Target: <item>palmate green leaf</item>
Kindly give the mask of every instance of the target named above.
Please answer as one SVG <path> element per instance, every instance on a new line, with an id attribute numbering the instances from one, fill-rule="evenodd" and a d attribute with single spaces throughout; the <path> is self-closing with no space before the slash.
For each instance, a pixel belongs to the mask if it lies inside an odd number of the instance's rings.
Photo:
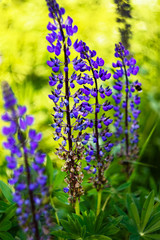
<path id="1" fill-rule="evenodd" d="M 5 215 L 2 220 L 1 219 L 0 225 L 7 221 L 8 220 L 10 220 L 14 215 L 15 217 L 16 205 L 17 204 L 11 204 L 13 205 L 9 206 L 5 213 Z"/>
<path id="2" fill-rule="evenodd" d="M 11 189 L 9 188 L 7 184 L 6 184 L 2 181 L 0 179 L 0 189 L 2 193 L 8 202 L 13 203 L 13 198 Z"/>
<path id="3" fill-rule="evenodd" d="M 83 221 L 81 217 L 75 214 L 72 214 L 76 227 L 75 226 L 76 232 L 73 233 L 78 234 L 81 238 L 85 238 L 84 237 L 86 234 L 86 226 L 85 226 Z"/>
<path id="4" fill-rule="evenodd" d="M 51 235 L 55 235 L 54 236 L 66 239 L 77 239 L 80 237 L 76 235 L 65 231 L 59 230 L 57 231 L 55 231 L 51 232 Z"/>
<path id="5" fill-rule="evenodd" d="M 0 201 L 0 213 L 4 213 L 9 206 L 8 204 L 3 201 Z"/>
<path id="6" fill-rule="evenodd" d="M 124 224 L 122 221 L 122 225 L 124 225 L 130 233 L 137 235 L 138 235 L 138 231 L 137 227 L 133 221 L 134 220 L 130 219 L 129 220 L 124 222 Z"/>
<path id="7" fill-rule="evenodd" d="M 14 239 L 10 233 L 6 232 L 0 232 L 0 238 L 3 240 L 14 240 Z"/>
<path id="8" fill-rule="evenodd" d="M 139 213 L 137 207 L 133 201 L 130 206 L 130 211 L 132 215 L 132 218 L 135 222 L 138 229 L 139 231 L 140 229 L 140 218 Z"/>
<path id="9" fill-rule="evenodd" d="M 158 221 L 149 228 L 149 226 L 146 231 L 146 228 L 144 234 L 145 232 L 145 234 L 154 232 L 158 230 L 160 230 L 160 218 L 159 221 Z"/>
<path id="10" fill-rule="evenodd" d="M 127 189 L 131 184 L 131 182 L 127 182 L 121 185 L 115 190 L 120 191 Z"/>
<path id="11" fill-rule="evenodd" d="M 95 234 L 95 222 L 96 216 L 95 218 L 95 213 L 91 210 L 88 215 L 87 212 L 84 212 L 82 213 L 83 217 L 83 223 L 86 227 L 87 231 L 91 234 Z"/>
<path id="12" fill-rule="evenodd" d="M 129 239 L 130 240 L 140 240 L 140 235 L 131 235 Z"/>
<path id="13" fill-rule="evenodd" d="M 108 236 L 116 234 L 119 230 L 119 228 L 118 228 L 112 224 L 113 225 L 108 225 L 108 224 L 102 228 L 100 232 L 102 232 L 100 233 Z"/>
<path id="14" fill-rule="evenodd" d="M 78 220 L 77 219 L 73 220 L 69 215 L 68 217 L 68 221 L 66 220 L 61 220 L 61 223 L 66 232 L 68 232 L 73 234 L 77 236 L 77 237 L 81 237 L 81 226 Z"/>
<path id="15" fill-rule="evenodd" d="M 59 201 L 64 205 L 66 206 L 67 204 L 69 206 L 68 202 L 68 198 L 66 194 L 64 192 L 60 191 L 54 191 L 54 197 L 55 195 L 54 201 L 57 199 Z"/>
<path id="16" fill-rule="evenodd" d="M 116 206 L 114 206 L 118 213 L 122 216 L 123 216 L 124 221 L 125 220 L 129 220 L 129 217 L 128 216 L 122 209 L 115 205 Z"/>
<path id="17" fill-rule="evenodd" d="M 53 189 L 55 189 L 59 186 L 61 186 L 62 182 L 63 182 L 65 177 L 65 173 L 60 171 L 58 172 L 57 173 L 54 179 Z"/>
<path id="18" fill-rule="evenodd" d="M 160 221 L 160 212 L 158 212 L 153 216 L 152 217 L 149 223 L 145 229 L 145 233 L 147 231 Z"/>
<path id="19" fill-rule="evenodd" d="M 160 234 L 148 234 L 146 235 L 145 236 L 153 240 L 160 240 Z"/>
<path id="20" fill-rule="evenodd" d="M 156 213 L 160 212 L 160 202 L 156 202 L 154 205 L 154 210 L 153 208 L 152 215 L 158 214 Z"/>
<path id="21" fill-rule="evenodd" d="M 101 230 L 103 222 L 104 217 L 104 213 L 102 210 L 96 218 L 95 225 L 95 233 L 96 233 L 100 232 L 98 231 Z"/>
<path id="22" fill-rule="evenodd" d="M 47 155 L 46 168 L 46 170 L 48 178 L 48 182 L 49 186 L 52 186 L 53 184 L 53 175 L 54 171 L 52 162 L 49 156 L 50 155 Z"/>
<path id="23" fill-rule="evenodd" d="M 122 220 L 123 218 L 123 216 L 119 216 L 121 217 L 114 218 L 112 217 L 110 221 L 112 222 L 107 223 L 103 228 L 102 226 L 101 233 L 101 234 L 109 236 L 112 235 L 116 234 L 120 229 L 116 227 Z"/>
<path id="24" fill-rule="evenodd" d="M 145 236 L 144 235 L 142 239 L 145 240 L 152 240 L 152 238 Z M 141 239 L 140 238 L 140 240 L 141 240 Z"/>
<path id="25" fill-rule="evenodd" d="M 12 227 L 12 223 L 9 221 L 2 221 L 4 222 L 0 222 L 0 232 L 7 231 Z"/>
<path id="26" fill-rule="evenodd" d="M 134 200 L 131 195 L 132 194 L 127 194 L 126 199 L 126 206 L 130 216 L 131 215 L 132 215 L 131 211 L 130 210 L 130 206 L 134 201 Z"/>
<path id="27" fill-rule="evenodd" d="M 93 235 L 91 236 L 87 237 L 83 240 L 113 240 L 111 238 L 103 235 Z"/>
<path id="28" fill-rule="evenodd" d="M 116 226 L 122 221 L 123 217 L 123 216 L 116 217 L 116 218 L 112 216 L 110 218 L 112 222 L 111 223 L 115 226 Z"/>
<path id="29" fill-rule="evenodd" d="M 80 224 L 82 227 L 84 225 L 84 221 L 83 220 L 81 216 L 80 218 L 80 216 L 73 213 L 72 215 L 73 219 L 77 220 Z"/>
<path id="30" fill-rule="evenodd" d="M 16 237 L 18 237 L 14 240 L 26 240 L 26 236 L 22 229 L 21 229 L 17 232 Z"/>
<path id="31" fill-rule="evenodd" d="M 152 191 L 147 198 L 144 203 L 141 214 L 141 232 L 143 232 L 143 231 L 146 226 L 146 225 L 148 222 L 154 207 L 154 192 Z"/>

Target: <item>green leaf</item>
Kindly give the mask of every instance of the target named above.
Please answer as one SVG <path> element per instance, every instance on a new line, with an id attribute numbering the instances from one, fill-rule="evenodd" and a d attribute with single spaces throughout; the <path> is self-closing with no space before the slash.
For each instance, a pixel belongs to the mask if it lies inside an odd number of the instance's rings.
<path id="1" fill-rule="evenodd" d="M 154 206 L 154 208 L 152 214 L 153 215 L 157 214 L 159 212 L 160 214 L 160 203 L 158 202 L 156 202 Z"/>
<path id="2" fill-rule="evenodd" d="M 76 219 L 72 219 L 69 215 L 68 217 L 68 221 L 66 220 L 61 220 L 61 223 L 66 232 L 72 233 L 73 234 L 78 237 L 81 237 L 81 226 L 78 220 Z"/>
<path id="3" fill-rule="evenodd" d="M 115 227 L 117 225 L 122 221 L 123 217 L 124 216 L 120 216 L 115 218 L 113 216 L 112 219 L 112 225 L 113 223 Z"/>
<path id="4" fill-rule="evenodd" d="M 122 209 L 115 205 L 116 206 L 114 206 L 118 213 L 126 219 L 129 219 L 127 215 Z"/>
<path id="5" fill-rule="evenodd" d="M 153 240 L 151 238 L 144 236 L 143 235 L 143 239 L 146 240 Z"/>
<path id="6" fill-rule="evenodd" d="M 58 192 L 54 191 L 54 196 L 60 201 L 64 204 L 67 204 L 68 206 L 68 198 L 67 196 L 64 192 L 60 191 L 56 191 Z"/>
<path id="7" fill-rule="evenodd" d="M 8 202 L 13 203 L 13 199 L 12 201 L 13 198 L 11 189 L 9 188 L 7 184 L 6 184 L 2 181 L 0 179 L 0 189 L 2 192 L 4 196 Z"/>
<path id="8" fill-rule="evenodd" d="M 106 236 L 102 235 L 94 235 L 90 236 L 84 239 L 85 240 L 112 240 L 112 239 Z"/>
<path id="9" fill-rule="evenodd" d="M 95 213 L 91 210 L 87 216 L 87 212 L 83 212 L 82 214 L 83 216 L 83 223 L 86 227 L 87 231 L 92 235 L 93 234 L 95 234 L 95 219 L 96 221 Z"/>
<path id="10" fill-rule="evenodd" d="M 127 229 L 128 231 L 134 235 L 138 235 L 138 230 L 135 224 L 132 219 L 130 219 L 127 221 L 122 222 L 122 226 L 123 224 Z"/>
<path id="11" fill-rule="evenodd" d="M 125 190 L 127 188 L 131 185 L 131 182 L 127 182 L 119 186 L 116 190 L 119 191 Z"/>
<path id="12" fill-rule="evenodd" d="M 109 220 L 112 221 L 104 225 L 101 230 L 101 234 L 109 236 L 112 235 L 116 234 L 120 229 L 115 226 L 117 225 L 122 221 L 123 217 L 124 216 L 122 216 L 115 218 L 113 217 Z"/>
<path id="13" fill-rule="evenodd" d="M 65 173 L 63 172 L 58 171 L 58 172 L 55 177 L 53 187 L 55 189 L 62 184 L 63 180 L 64 182 Z"/>
<path id="14" fill-rule="evenodd" d="M 154 215 L 153 215 L 149 223 L 145 229 L 145 233 L 147 231 L 154 226 L 156 225 L 154 224 L 158 224 L 156 223 L 160 221 L 160 212 L 158 212 Z"/>
<path id="15" fill-rule="evenodd" d="M 13 204 L 6 210 L 5 215 L 1 222 L 0 223 L 1 224 L 2 224 L 6 221 L 11 219 L 15 214 L 16 208 L 16 204 Z"/>
<path id="16" fill-rule="evenodd" d="M 109 226 L 109 224 L 105 225 L 101 230 L 101 234 L 108 235 L 108 236 L 116 234 L 120 229 L 115 226 L 112 224 Z"/>
<path id="17" fill-rule="evenodd" d="M 65 232 L 67 231 L 57 230 L 59 231 L 55 231 L 51 232 L 52 235 L 66 239 L 70 239 L 69 238 L 73 239 L 77 239 L 77 235 L 75 235 L 71 233 Z"/>
<path id="18" fill-rule="evenodd" d="M 149 237 L 151 239 L 160 240 L 160 234 L 147 234 L 146 237 Z"/>
<path id="19" fill-rule="evenodd" d="M 139 158 L 141 158 L 146 148 L 148 143 L 154 132 L 156 128 L 159 121 L 159 118 L 155 123 L 151 131 L 150 132 L 150 133 L 147 138 L 144 144 L 143 145 L 143 146 L 139 155 Z"/>
<path id="20" fill-rule="evenodd" d="M 9 206 L 8 204 L 3 201 L 0 201 L 0 213 L 4 213 Z"/>
<path id="21" fill-rule="evenodd" d="M 130 240 L 139 240 L 140 239 L 140 235 L 131 235 L 129 239 Z"/>
<path id="22" fill-rule="evenodd" d="M 153 225 L 149 228 L 148 226 L 147 231 L 146 229 L 144 233 L 147 234 L 145 233 L 150 233 L 154 232 L 158 230 L 160 230 L 160 220 L 158 221 Z"/>
<path id="23" fill-rule="evenodd" d="M 0 231 L 4 232 L 2 231 L 8 231 L 12 226 L 12 225 L 10 221 L 4 221 L 0 223 Z"/>
<path id="24" fill-rule="evenodd" d="M 26 240 L 26 236 L 22 229 L 21 229 L 17 232 L 16 236 L 17 234 L 17 239 L 22 240 Z M 16 239 L 15 238 L 15 240 L 16 240 Z"/>
<path id="25" fill-rule="evenodd" d="M 95 233 L 98 233 L 99 230 L 101 230 L 103 222 L 104 216 L 104 212 L 100 212 L 98 216 L 96 217 L 95 228 Z"/>
<path id="26" fill-rule="evenodd" d="M 139 213 L 137 207 L 133 201 L 132 204 L 130 206 L 130 211 L 132 215 L 132 217 L 135 222 L 138 229 L 139 231 L 140 229 L 140 218 Z"/>
<path id="27" fill-rule="evenodd" d="M 145 228 L 147 223 L 148 223 L 149 219 L 151 216 L 152 210 L 153 212 L 154 202 L 154 192 L 152 191 L 149 195 L 145 201 L 142 209 L 141 218 L 141 232 L 143 232 L 144 228 Z"/>
<path id="28" fill-rule="evenodd" d="M 14 240 L 14 239 L 10 233 L 6 232 L 0 232 L 0 238 L 3 240 Z"/>
<path id="29" fill-rule="evenodd" d="M 53 184 L 53 175 L 54 171 L 52 162 L 49 156 L 50 155 L 47 155 L 46 168 L 46 170 L 48 178 L 48 182 L 49 186 L 52 186 Z"/>

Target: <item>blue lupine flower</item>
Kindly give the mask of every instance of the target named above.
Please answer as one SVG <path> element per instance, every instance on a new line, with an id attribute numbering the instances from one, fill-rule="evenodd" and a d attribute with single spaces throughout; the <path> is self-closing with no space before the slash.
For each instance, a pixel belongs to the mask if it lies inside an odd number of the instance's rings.
<path id="1" fill-rule="evenodd" d="M 8 168 L 13 171 L 13 178 L 9 180 L 9 183 L 15 187 L 15 192 L 13 198 L 17 205 L 17 211 L 19 223 L 24 230 L 27 236 L 27 239 L 37 239 L 35 240 L 49 239 L 49 236 L 39 228 L 39 223 L 40 217 L 44 216 L 46 223 L 40 223 L 48 228 L 52 226 L 50 219 L 49 212 L 50 207 L 46 200 L 48 195 L 47 181 L 47 177 L 44 173 L 44 169 L 43 165 L 45 158 L 45 154 L 37 151 L 39 141 L 41 140 L 42 134 L 37 132 L 33 129 L 29 129 L 26 133 L 26 130 L 33 125 L 34 118 L 29 115 L 25 115 L 26 111 L 26 107 L 17 105 L 17 101 L 10 87 L 7 82 L 3 82 L 2 86 L 4 103 L 4 107 L 6 111 L 2 116 L 2 118 L 9 126 L 3 127 L 2 132 L 6 137 L 7 141 L 3 142 L 3 147 L 11 153 L 6 156 L 7 166 Z M 21 163 L 23 158 L 23 164 L 19 166 L 19 161 Z M 38 198 L 39 200 L 39 205 L 36 204 Z M 34 159 L 30 163 L 29 159 Z M 44 200 L 46 202 L 47 203 L 43 204 Z"/>
<path id="2" fill-rule="evenodd" d="M 87 45 L 82 41 L 76 40 L 73 46 L 76 51 L 80 54 L 80 58 L 75 58 L 73 62 L 73 66 L 76 71 L 83 73 L 82 77 L 84 81 L 78 84 L 83 85 L 83 88 L 80 88 L 80 94 L 82 94 L 81 100 L 82 102 L 79 108 L 80 114 L 85 118 L 84 125 L 84 129 L 93 128 L 93 134 L 85 133 L 82 135 L 85 140 L 85 151 L 86 159 L 87 163 L 94 161 L 94 165 L 89 164 L 83 169 L 89 171 L 95 175 L 92 179 L 94 185 L 98 191 L 102 188 L 106 181 L 104 177 L 104 171 L 108 166 L 106 163 L 106 146 L 107 148 L 107 152 L 110 152 L 112 147 L 109 140 L 105 135 L 107 133 L 110 135 L 108 126 L 112 123 L 112 119 L 111 119 L 103 114 L 101 117 L 100 113 L 101 107 L 106 112 L 113 108 L 112 104 L 108 100 L 104 100 L 112 94 L 112 90 L 108 87 L 104 88 L 102 84 L 100 86 L 100 81 L 105 81 L 112 77 L 110 73 L 102 68 L 104 64 L 104 60 L 102 58 L 96 57 L 96 51 L 91 51 Z M 103 140 L 104 144 L 102 147 L 100 144 L 100 138 Z M 88 119 L 88 118 L 91 113 L 93 121 Z M 92 87 L 86 86 L 86 83 L 92 86 Z M 102 105 L 100 99 L 103 99 L 103 103 Z M 93 102 L 93 97 L 94 99 L 94 105 Z M 89 100 L 92 99 L 92 101 Z"/>
<path id="3" fill-rule="evenodd" d="M 135 92 L 137 85 L 140 90 L 142 85 L 138 81 L 132 82 L 130 80 L 131 75 L 137 75 L 139 68 L 136 64 L 136 60 L 133 58 L 127 59 L 128 54 L 129 56 L 129 51 L 125 49 L 121 42 L 115 45 L 115 57 L 121 59 L 111 65 L 116 69 L 113 75 L 114 79 L 116 79 L 115 83 L 113 87 L 116 91 L 112 98 L 115 100 L 114 112 L 115 111 L 114 117 L 115 117 L 114 125 L 116 129 L 115 135 L 120 142 L 122 142 L 122 139 L 125 139 L 126 151 L 125 151 L 127 156 L 134 152 L 137 147 L 138 137 L 137 130 L 139 127 L 137 119 L 140 112 L 138 108 L 140 102 L 140 98 L 137 94 L 133 95 Z M 124 81 L 123 79 L 124 76 Z"/>
<path id="4" fill-rule="evenodd" d="M 52 69 L 52 74 L 49 78 L 49 85 L 55 89 L 52 89 L 52 93 L 47 96 L 52 100 L 54 105 L 53 110 L 54 110 L 53 119 L 54 123 L 51 125 L 54 129 L 54 140 L 59 141 L 60 146 L 57 150 L 56 154 L 62 159 L 66 160 L 64 167 L 61 169 L 67 173 L 65 180 L 68 184 L 68 188 L 64 188 L 64 192 L 69 193 L 69 203 L 70 201 L 73 205 L 78 197 L 78 200 L 83 193 L 83 190 L 81 184 L 83 179 L 83 175 L 81 171 L 81 164 L 76 160 L 82 159 L 82 154 L 84 149 L 83 145 L 86 142 L 82 141 L 82 138 L 81 134 L 79 134 L 83 129 L 83 117 L 79 115 L 79 103 L 81 99 L 79 90 L 73 93 L 73 89 L 75 88 L 75 83 L 82 83 L 83 84 L 85 80 L 82 80 L 81 76 L 76 74 L 76 71 L 70 74 L 71 64 L 73 64 L 75 71 L 81 69 L 85 70 L 85 64 L 81 61 L 76 58 L 71 60 L 71 54 L 70 50 L 73 45 L 78 47 L 77 42 L 73 43 L 71 37 L 78 31 L 78 27 L 73 23 L 73 19 L 69 15 L 65 21 L 63 17 L 65 10 L 59 6 L 55 0 L 46 0 L 48 6 L 49 12 L 49 16 L 53 21 L 48 23 L 47 28 L 50 32 L 46 38 L 49 43 L 47 49 L 51 54 L 52 52 L 54 57 L 47 61 L 48 66 Z M 63 55 L 64 62 L 61 62 L 56 56 Z M 71 98 L 75 99 L 74 100 L 74 104 L 71 104 Z M 78 131 L 78 135 L 76 136 L 77 133 L 74 134 L 75 131 Z"/>

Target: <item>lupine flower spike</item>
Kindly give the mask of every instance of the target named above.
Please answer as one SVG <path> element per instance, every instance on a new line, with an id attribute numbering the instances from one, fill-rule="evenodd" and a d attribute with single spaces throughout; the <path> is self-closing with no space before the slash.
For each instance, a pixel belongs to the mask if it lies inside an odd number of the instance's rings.
<path id="1" fill-rule="evenodd" d="M 53 101 L 54 105 L 53 109 L 54 111 L 53 117 L 54 123 L 51 125 L 54 129 L 54 140 L 57 141 L 60 139 L 63 141 L 59 142 L 59 147 L 57 150 L 57 155 L 62 159 L 66 161 L 61 171 L 65 171 L 67 174 L 65 181 L 67 183 L 67 187 L 64 188 L 64 192 L 68 192 L 69 196 L 69 201 L 74 205 L 76 201 L 83 193 L 82 185 L 81 185 L 83 178 L 83 174 L 81 170 L 81 164 L 79 160 L 83 158 L 83 152 L 84 150 L 83 145 L 80 144 L 81 140 L 81 135 L 83 118 L 79 116 L 78 109 L 79 98 L 78 97 L 79 94 L 77 90 L 73 95 L 72 93 L 75 86 L 75 81 L 79 81 L 81 77 L 76 75 L 75 71 L 70 75 L 70 68 L 73 69 L 72 62 L 70 59 L 70 50 L 72 43 L 71 36 L 76 33 L 78 29 L 76 25 L 73 25 L 73 21 L 71 17 L 67 17 L 67 18 L 64 22 L 63 17 L 65 12 L 64 8 L 60 8 L 55 0 L 46 0 L 49 10 L 49 16 L 53 22 L 48 24 L 47 29 L 52 32 L 46 37 L 49 43 L 47 48 L 50 53 L 54 53 L 54 58 L 50 58 L 50 60 L 46 62 L 52 69 L 52 74 L 49 78 L 49 85 L 53 88 L 52 93 L 48 97 Z M 64 62 L 62 62 L 58 59 L 58 55 L 64 58 Z"/>
<path id="2" fill-rule="evenodd" d="M 114 115 L 115 119 L 114 125 L 116 129 L 115 135 L 117 139 L 117 143 L 125 143 L 125 153 L 128 161 L 131 156 L 135 158 L 138 152 L 137 144 L 139 140 L 139 136 L 136 130 L 139 128 L 138 121 L 138 117 L 140 113 L 139 106 L 140 102 L 140 98 L 136 92 L 141 90 L 141 84 L 138 80 L 130 81 L 130 75 L 137 75 L 140 67 L 136 66 L 136 61 L 133 57 L 127 60 L 127 56 L 129 56 L 129 51 L 125 49 L 126 48 L 120 43 L 115 45 L 115 57 L 121 59 L 114 63 L 113 62 L 113 67 L 117 69 L 114 71 L 113 78 L 115 79 L 115 83 L 113 87 L 116 93 L 113 96 L 115 103 L 114 109 L 115 113 Z M 129 171 L 129 165 L 130 164 L 126 163 L 127 171 Z M 122 81 L 124 76 L 124 82 Z"/>
<path id="3" fill-rule="evenodd" d="M 104 112 L 108 112 L 109 110 L 113 108 L 109 100 L 109 96 L 112 94 L 112 90 L 107 86 L 106 88 L 105 81 L 108 80 L 112 75 L 103 69 L 104 64 L 104 60 L 102 58 L 96 57 L 96 51 L 91 51 L 87 45 L 83 42 L 77 40 L 74 45 L 75 50 L 80 53 L 80 59 L 75 58 L 74 63 L 74 70 L 78 69 L 82 72 L 85 72 L 81 80 L 81 84 L 83 86 L 80 90 L 83 100 L 79 108 L 81 115 L 85 118 L 84 125 L 86 129 L 94 129 L 92 133 L 89 131 L 84 134 L 84 139 L 82 143 L 86 146 L 85 151 L 87 165 L 84 169 L 91 173 L 95 175 L 90 178 L 90 180 L 99 192 L 107 181 L 104 176 L 104 171 L 108 168 L 111 157 L 106 154 L 110 152 L 113 145 L 109 139 L 113 134 L 109 131 L 109 126 L 113 121 L 109 116 L 105 114 L 101 114 L 102 108 Z M 85 85 L 88 84 L 88 86 Z"/>
<path id="4" fill-rule="evenodd" d="M 48 228 L 52 226 L 52 223 L 49 212 L 50 207 L 48 202 L 49 198 L 48 197 L 49 191 L 47 185 L 47 177 L 45 174 L 45 169 L 43 165 L 45 158 L 45 154 L 37 150 L 38 144 L 41 139 L 42 135 L 41 133 L 37 133 L 31 126 L 33 125 L 34 119 L 31 115 L 25 115 L 27 108 L 23 106 L 18 105 L 15 96 L 7 82 L 3 82 L 2 86 L 4 103 L 4 107 L 6 111 L 2 116 L 2 120 L 4 120 L 9 125 L 2 128 L 2 133 L 7 137 L 7 141 L 3 142 L 3 147 L 8 150 L 9 150 L 10 154 L 6 157 L 7 163 L 8 168 L 13 171 L 13 178 L 9 180 L 9 183 L 15 187 L 15 192 L 13 198 L 17 205 L 17 213 L 20 225 L 23 229 L 26 234 L 28 240 L 40 240 L 44 239 L 49 240 L 50 238 Z M 40 218 L 43 219 L 41 223 L 42 228 L 43 229 L 39 228 Z"/>

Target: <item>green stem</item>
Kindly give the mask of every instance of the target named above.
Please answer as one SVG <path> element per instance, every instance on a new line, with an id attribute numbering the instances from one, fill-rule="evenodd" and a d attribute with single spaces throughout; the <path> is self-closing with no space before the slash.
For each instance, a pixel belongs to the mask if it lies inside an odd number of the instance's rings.
<path id="1" fill-rule="evenodd" d="M 99 190 L 98 193 L 97 206 L 97 217 L 99 215 L 101 208 L 101 204 L 102 194 L 102 190 Z"/>
<path id="2" fill-rule="evenodd" d="M 55 215 L 57 222 L 57 223 L 60 227 L 60 222 L 58 216 L 56 208 L 53 201 L 52 197 L 50 195 L 50 198 L 51 204 L 55 211 Z"/>
<path id="3" fill-rule="evenodd" d="M 102 211 L 104 211 L 109 200 L 111 196 L 112 195 L 108 195 L 108 197 L 106 199 L 102 208 Z"/>
<path id="4" fill-rule="evenodd" d="M 80 212 L 79 199 L 76 199 L 75 207 L 75 211 L 76 215 L 80 216 Z"/>
<path id="5" fill-rule="evenodd" d="M 59 219 L 56 208 L 55 207 L 52 197 L 50 195 L 50 199 L 52 207 L 55 209 L 55 214 L 56 220 L 58 225 L 60 226 L 60 222 Z M 63 238 L 59 237 L 58 236 L 58 240 L 65 240 Z"/>

